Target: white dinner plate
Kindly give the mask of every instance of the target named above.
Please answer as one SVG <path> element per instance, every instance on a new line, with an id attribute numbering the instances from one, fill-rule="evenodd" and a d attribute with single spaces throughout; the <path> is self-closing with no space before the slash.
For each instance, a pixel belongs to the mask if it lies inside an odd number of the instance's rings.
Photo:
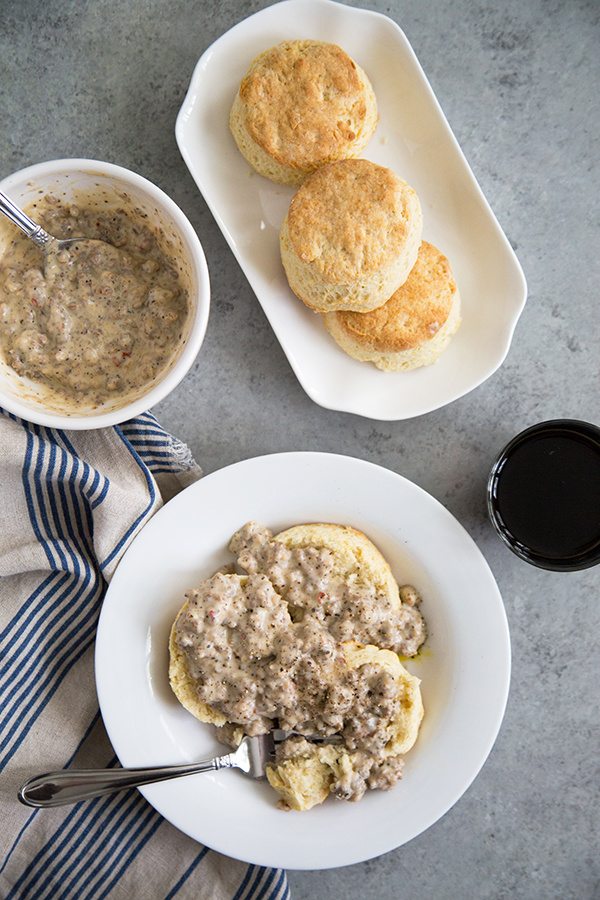
<path id="1" fill-rule="evenodd" d="M 176 137 L 182 156 L 262 306 L 295 373 L 308 395 L 321 406 L 382 420 L 402 420 L 439 408 L 477 387 L 503 363 L 526 298 L 526 283 L 518 261 L 473 175 L 407 39 L 396 23 L 380 14 L 323 0 L 290 0 L 270 6 L 238 24 L 209 47 L 198 62 L 176 123 Z M 229 110 L 240 82 L 255 54 L 285 39 L 316 38 L 340 44 L 364 68 L 373 83 L 380 114 L 379 125 L 363 156 L 393 169 L 418 191 L 424 213 L 424 238 L 440 247 L 451 261 L 462 298 L 462 325 L 450 345 L 434 365 L 409 372 L 387 373 L 348 357 L 326 332 L 319 316 L 305 307 L 290 291 L 280 260 L 278 233 L 294 189 L 278 185 L 252 172 L 238 150 L 228 129 Z"/>
<path id="2" fill-rule="evenodd" d="M 96 644 L 96 679 L 102 715 L 115 751 L 124 767 L 184 763 L 225 752 L 210 727 L 200 723 L 179 705 L 168 685 L 168 635 L 186 591 L 231 559 L 226 546 L 235 530 L 252 518 L 277 531 L 302 522 L 331 522 L 351 525 L 365 532 L 385 554 L 399 582 L 414 584 L 424 596 L 422 609 L 430 632 L 423 653 L 406 666 L 421 678 L 425 715 L 417 743 L 407 757 L 403 780 L 390 792 L 371 791 L 357 804 L 333 799 L 304 813 L 279 811 L 273 789 L 234 770 L 193 776 L 143 788 L 142 793 L 161 814 L 188 835 L 232 857 L 269 866 L 316 869 L 353 864 L 398 847 L 430 826 L 458 800 L 483 765 L 497 734 L 506 704 L 510 669 L 510 646 L 505 610 L 495 581 L 477 546 L 450 513 L 422 489 L 389 470 L 353 458 L 319 453 L 286 453 L 246 460 L 207 476 L 175 497 L 152 519 L 128 549 L 111 582 L 102 608 Z"/>

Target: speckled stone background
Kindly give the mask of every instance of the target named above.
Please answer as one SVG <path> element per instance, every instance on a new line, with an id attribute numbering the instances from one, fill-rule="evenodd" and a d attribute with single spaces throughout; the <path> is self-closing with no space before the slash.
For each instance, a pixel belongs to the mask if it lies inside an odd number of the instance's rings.
<path id="1" fill-rule="evenodd" d="M 358 866 L 319 873 L 290 873 L 294 899 L 335 897 L 347 900 L 506 898 L 581 900 L 600 896 L 599 833 L 599 569 L 562 576 L 527 567 L 500 544 L 486 518 L 483 489 L 494 454 L 515 432 L 541 419 L 566 416 L 599 422 L 600 224 L 598 220 L 600 91 L 600 4 L 591 0 L 498 0 L 492 3 L 463 0 L 360 0 L 399 21 L 414 47 L 464 151 L 524 267 L 531 293 L 506 363 L 486 384 L 448 407 L 409 422 L 381 423 L 323 410 L 311 402 L 297 382 L 259 306 L 179 156 L 172 131 L 196 59 L 216 37 L 264 3 L 230 0 L 215 4 L 192 0 L 21 0 L 0 0 L 0 166 L 2 176 L 33 162 L 64 156 L 96 157 L 135 169 L 161 186 L 182 206 L 201 236 L 212 276 L 213 306 L 207 337 L 196 366 L 175 393 L 155 410 L 163 423 L 189 443 L 206 472 L 243 458 L 281 450 L 316 449 L 363 457 L 406 475 L 443 502 L 471 533 L 490 563 L 504 597 L 512 635 L 514 676 L 505 720 L 489 760 L 470 790 L 438 824 L 399 850 Z"/>

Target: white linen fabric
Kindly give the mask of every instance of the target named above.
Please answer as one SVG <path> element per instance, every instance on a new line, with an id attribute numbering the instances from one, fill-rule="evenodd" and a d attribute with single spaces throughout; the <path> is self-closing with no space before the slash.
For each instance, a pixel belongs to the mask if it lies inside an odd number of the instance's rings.
<path id="1" fill-rule="evenodd" d="M 150 412 L 114 428 L 85 432 L 62 431 L 34 425 L 0 410 L 0 814 L 0 896 L 6 900 L 137 900 L 178 897 L 211 900 L 287 900 L 289 893 L 285 872 L 233 861 L 197 843 L 166 822 L 135 790 L 66 807 L 33 811 L 17 802 L 17 790 L 28 776 L 53 769 L 119 766 L 100 718 L 94 684 L 93 657 L 96 626 L 105 588 L 128 545 L 156 510 L 180 489 L 202 474 L 186 446 L 163 430 Z"/>

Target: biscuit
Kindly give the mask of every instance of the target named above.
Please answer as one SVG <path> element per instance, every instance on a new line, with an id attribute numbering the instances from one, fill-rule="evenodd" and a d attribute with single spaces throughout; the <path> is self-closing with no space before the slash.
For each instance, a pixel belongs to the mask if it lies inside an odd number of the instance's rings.
<path id="1" fill-rule="evenodd" d="M 280 234 L 281 258 L 291 289 L 309 307 L 320 312 L 343 310 L 366 312 L 381 306 L 406 280 L 416 260 L 422 233 L 422 212 L 416 192 L 389 169 L 363 159 L 333 162 L 309 176 L 293 197 Z"/>
<path id="2" fill-rule="evenodd" d="M 169 641 L 169 669 L 168 673 L 170 686 L 181 705 L 196 718 L 205 723 L 214 725 L 218 727 L 226 724 L 228 720 L 223 713 L 200 700 L 197 693 L 195 681 L 188 671 L 185 655 L 177 643 L 175 633 L 178 618 L 185 613 L 188 605 L 188 600 L 179 611 L 171 629 Z M 226 577 L 241 580 L 242 576 L 231 575 Z"/>
<path id="3" fill-rule="evenodd" d="M 352 312 L 331 312 L 323 316 L 326 328 L 341 348 L 351 356 L 359 360 L 372 362 L 380 369 L 387 371 L 409 370 L 433 363 L 447 346 L 460 324 L 460 297 L 448 260 L 435 246 L 423 241 L 415 265 L 406 281 L 382 307 L 364 314 Z"/>
<path id="4" fill-rule="evenodd" d="M 393 605 L 399 608 L 401 604 L 398 585 L 386 560 L 372 542 L 361 532 L 350 527 L 333 524 L 310 524 L 295 526 L 279 534 L 273 538 L 289 548 L 309 546 L 330 549 L 335 555 L 335 572 L 349 583 L 358 584 L 374 584 L 378 594 L 387 597 Z M 175 627 L 178 617 L 185 613 L 188 604 L 187 600 L 178 613 L 171 630 L 169 645 L 169 679 L 171 687 L 180 703 L 200 721 L 222 727 L 228 721 L 222 712 L 201 701 L 198 697 L 194 680 L 188 672 L 184 654 L 175 641 Z M 244 575 L 229 574 L 225 577 L 243 586 L 248 578 Z"/>
<path id="5" fill-rule="evenodd" d="M 353 753 L 343 746 L 334 744 L 310 745 L 289 760 L 267 767 L 267 777 L 270 784 L 280 795 L 286 807 L 300 811 L 307 810 L 327 799 L 333 782 L 343 777 L 351 777 L 354 769 Z M 390 739 L 386 747 L 386 756 L 393 757 L 404 755 L 410 750 L 416 741 L 424 712 L 420 689 L 420 680 L 411 674 L 403 667 L 395 653 L 369 645 L 361 645 L 354 642 L 346 642 L 342 646 L 346 661 L 352 669 L 368 664 L 384 668 L 394 677 L 402 692 L 401 708 L 396 719 L 389 726 Z"/>
<path id="6" fill-rule="evenodd" d="M 334 574 L 349 584 L 359 586 L 366 584 L 374 586 L 378 596 L 385 597 L 395 608 L 400 608 L 401 604 L 398 585 L 388 563 L 379 550 L 367 536 L 353 527 L 327 523 L 312 523 L 294 526 L 276 535 L 273 539 L 289 549 L 312 547 L 330 550 L 335 557 Z"/>
<path id="7" fill-rule="evenodd" d="M 341 48 L 333 44 L 308 40 L 285 41 L 263 52 L 252 63 L 236 95 L 230 114 L 230 128 L 240 152 L 258 173 L 278 183 L 298 184 L 311 172 L 328 162 L 360 155 L 373 133 L 377 123 L 377 109 L 375 96 L 367 75 Z"/>

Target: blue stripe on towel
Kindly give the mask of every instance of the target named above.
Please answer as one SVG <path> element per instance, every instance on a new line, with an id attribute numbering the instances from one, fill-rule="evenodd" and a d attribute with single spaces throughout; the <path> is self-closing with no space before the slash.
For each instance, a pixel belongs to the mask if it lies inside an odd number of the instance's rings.
<path id="1" fill-rule="evenodd" d="M 13 618 L 9 621 L 4 629 L 0 634 L 0 642 L 5 639 L 13 628 L 17 625 L 19 621 L 32 604 L 52 582 L 65 576 L 59 572 L 52 571 L 38 586 L 32 593 L 19 607 Z"/>
<path id="2" fill-rule="evenodd" d="M 279 870 L 280 873 L 276 883 L 273 888 L 273 890 L 268 900 L 277 900 L 278 897 L 284 885 L 285 881 L 285 874 L 284 870 Z"/>
<path id="3" fill-rule="evenodd" d="M 38 504 L 42 524 L 55 551 L 59 558 L 60 566 L 64 571 L 72 571 L 68 564 L 61 541 L 62 535 L 58 538 L 54 537 L 54 532 L 50 525 L 48 511 L 44 494 L 42 479 L 46 447 L 40 436 L 39 426 L 34 426 L 37 440 L 36 462 L 33 473 L 34 489 Z M 49 482 L 54 470 L 55 458 L 55 447 L 51 443 L 48 463 L 46 469 L 45 481 Z M 50 509 L 52 512 L 52 503 L 49 496 Z"/>
<path id="4" fill-rule="evenodd" d="M 129 791 L 105 799 L 105 803 L 95 809 L 94 815 L 81 825 L 65 853 L 53 857 L 52 864 L 46 868 L 39 867 L 35 879 L 29 884 L 29 892 L 37 881 L 41 878 L 41 883 L 35 893 L 28 895 L 28 900 L 39 900 L 48 884 L 60 883 L 61 897 L 67 897 L 73 892 L 78 881 L 87 874 L 86 884 L 94 877 L 85 866 L 90 864 L 90 855 L 96 864 L 95 871 L 100 869 L 104 861 L 98 859 L 110 838 L 116 836 L 117 840 L 125 836 L 134 823 L 139 799 L 137 792 Z M 100 844 L 96 843 L 106 830 L 108 832 Z"/>
<path id="5" fill-rule="evenodd" d="M 245 875 L 237 891 L 232 900 L 241 900 L 244 891 L 256 868 L 256 865 L 249 865 Z"/>
<path id="6" fill-rule="evenodd" d="M 139 427 L 135 428 L 130 427 L 126 422 L 121 427 L 124 432 L 133 444 L 135 438 L 143 437 L 146 438 L 159 438 L 163 440 L 170 439 L 170 435 L 166 432 L 159 428 L 154 428 L 150 427 L 144 428 Z"/>
<path id="7" fill-rule="evenodd" d="M 50 546 L 44 537 L 39 527 L 34 507 L 30 481 L 30 476 L 33 454 L 34 436 L 28 429 L 26 432 L 26 449 L 22 473 L 22 481 L 31 525 L 38 541 L 44 550 L 50 566 L 54 570 L 58 569 Z"/>
<path id="8" fill-rule="evenodd" d="M 185 471 L 191 462 L 191 456 L 187 447 L 159 426 L 155 418 L 150 416 L 146 419 L 142 418 L 136 419 L 122 425 L 121 430 L 133 449 L 138 452 L 144 463 L 149 467 L 153 474 L 171 474 Z"/>
<path id="9" fill-rule="evenodd" d="M 27 829 L 33 820 L 40 811 L 39 807 L 31 813 L 20 830 L 13 843 L 0 869 L 0 875 L 9 861 L 12 854 Z M 98 710 L 94 715 L 90 723 L 87 727 L 82 737 L 72 754 L 67 761 L 64 768 L 68 768 L 81 748 L 100 718 L 100 711 Z"/>
<path id="10" fill-rule="evenodd" d="M 105 478 L 102 490 L 98 497 L 92 502 L 92 510 L 96 509 L 105 499 L 107 494 L 110 487 L 110 480 L 107 478 Z"/>
<path id="11" fill-rule="evenodd" d="M 36 720 L 48 703 L 60 685 L 63 677 L 81 657 L 94 642 L 96 620 L 92 624 L 81 637 L 86 641 L 75 654 L 69 657 L 68 653 L 63 656 L 47 677 L 42 687 L 47 687 L 55 676 L 59 676 L 44 696 L 42 701 L 38 708 L 34 710 L 31 716 L 23 723 L 23 715 L 14 723 L 9 733 L 0 746 L 4 747 L 14 735 L 18 725 L 22 726 L 21 731 L 11 746 L 0 760 L 0 772 L 3 769 L 18 749 L 34 724 Z M 31 699 L 25 708 L 25 713 L 30 710 L 36 699 L 40 698 L 39 690 L 35 697 Z M 61 671 L 61 666 L 67 661 L 65 671 Z M 97 618 L 97 610 L 92 610 L 92 614 Z"/>
<path id="12" fill-rule="evenodd" d="M 70 467 L 69 475 L 67 480 L 72 510 L 76 521 L 76 530 L 71 527 L 72 520 L 70 515 L 65 515 L 67 529 L 81 555 L 87 573 L 91 572 L 90 561 L 92 557 L 92 549 L 89 542 L 91 535 L 91 519 L 86 516 L 86 522 L 85 527 L 82 517 L 87 506 L 78 495 L 81 490 L 84 470 L 81 466 L 82 475 L 79 475 L 80 463 L 78 459 L 67 450 L 61 450 L 65 465 L 65 470 Z M 64 511 L 69 511 L 69 505 L 64 486 L 64 481 L 59 482 L 59 491 Z"/>
<path id="13" fill-rule="evenodd" d="M 89 502 L 93 497 L 100 482 L 100 474 L 97 469 L 93 469 L 94 474 L 92 482 L 86 492 L 86 496 Z"/>
<path id="14" fill-rule="evenodd" d="M 262 867 L 258 867 L 255 876 L 244 897 L 244 900 L 253 900 L 256 892 L 259 888 L 269 870 Z"/>
<path id="15" fill-rule="evenodd" d="M 255 895 L 255 900 L 264 900 L 267 893 L 271 891 L 272 885 L 275 880 L 278 873 L 278 869 L 272 869 L 271 871 L 267 870 L 269 873 L 267 879 L 266 879 L 262 888 L 259 893 Z"/>
<path id="16" fill-rule="evenodd" d="M 5 705 L 25 678 L 31 677 L 35 663 L 44 656 L 43 652 L 35 653 L 36 646 L 41 652 L 47 648 L 43 643 L 43 634 L 49 634 L 56 625 L 56 638 L 64 633 L 65 628 L 78 616 L 85 603 L 81 604 L 67 620 L 63 621 L 66 613 L 70 611 L 83 594 L 72 575 L 68 575 L 68 585 L 43 614 L 36 621 L 34 612 L 23 625 L 16 636 L 22 639 L 15 649 L 15 653 L 9 660 L 10 666 L 21 656 L 27 658 L 27 667 L 22 679 L 10 695 L 6 695 L 3 703 Z M 19 673 L 18 669 L 6 679 L 2 686 L 2 692 L 6 694 L 7 690 Z M 32 622 L 34 627 L 24 636 L 25 627 Z M 33 647 L 31 653 L 26 653 L 27 649 L 33 641 Z M 56 609 L 59 613 L 51 619 L 49 618 Z M 55 595 L 55 589 L 49 595 L 49 600 Z M 69 597 L 70 592 L 77 589 L 73 597 Z M 38 633 L 42 633 L 42 637 L 38 637 Z"/>
<path id="17" fill-rule="evenodd" d="M 146 410 L 142 415 L 127 421 L 127 425 L 138 425 L 142 427 L 154 426 L 156 428 L 162 431 L 162 429 L 154 415 L 150 412 Z"/>
<path id="18" fill-rule="evenodd" d="M 173 439 L 165 433 L 161 435 L 157 432 L 153 432 L 150 434 L 137 431 L 134 433 L 128 430 L 123 429 L 130 443 L 135 446 L 139 445 L 142 446 L 168 448 L 173 444 Z"/>
<path id="19" fill-rule="evenodd" d="M 131 847 L 129 855 L 124 858 L 119 868 L 100 894 L 89 892 L 81 896 L 81 900 L 103 900 L 122 876 L 132 862 L 161 825 L 164 820 L 153 808 L 146 804 L 147 811 L 134 835 L 125 843 L 115 862 L 119 861 Z M 144 834 L 144 830 L 150 825 L 148 829 Z"/>
<path id="20" fill-rule="evenodd" d="M 18 666 L 7 680 L 4 689 L 6 699 L 2 705 L 2 718 L 0 722 L 0 732 L 4 731 L 14 716 L 19 716 L 0 744 L 0 751 L 6 747 L 16 728 L 23 722 L 23 718 L 43 695 L 44 691 L 70 655 L 77 653 L 76 657 L 68 664 L 63 676 L 69 671 L 74 661 L 80 657 L 79 649 L 83 652 L 89 644 L 86 640 L 93 632 L 99 612 L 101 596 L 101 587 L 98 583 L 87 597 L 82 596 L 81 589 L 66 605 L 66 613 L 81 596 L 81 602 L 61 624 L 47 642 L 41 641 L 39 648 L 34 649 L 20 679 L 15 682 L 21 671 Z M 48 673 L 48 666 L 64 648 L 68 649 Z M 45 705 L 50 695 L 48 695 L 42 707 L 35 712 L 34 720 Z M 50 625 L 61 620 L 58 614 Z M 91 620 L 91 629 L 82 630 Z M 45 677 L 43 681 L 39 681 L 42 671 Z M 42 625 L 47 628 L 48 624 L 41 619 Z M 12 699 L 12 705 L 8 708 L 8 702 Z M 4 759 L 0 764 L 0 770 L 4 763 Z M 82 614 L 89 607 L 87 614 Z M 30 720 L 29 727 L 34 723 Z M 71 626 L 71 630 L 64 633 Z"/>
<path id="21" fill-rule="evenodd" d="M 80 801 L 70 808 L 62 822 L 40 849 L 24 870 L 19 878 L 15 883 L 5 900 L 11 900 L 25 896 L 21 888 L 28 889 L 24 887 L 30 876 L 34 876 L 32 884 L 37 880 L 36 867 L 40 866 L 40 872 L 44 873 L 47 862 L 43 860 L 46 855 L 56 855 L 60 850 L 64 849 L 77 830 L 85 820 L 94 810 L 100 802 L 100 798 L 88 801 Z M 114 800 L 114 795 L 105 800 L 106 805 Z M 109 768 L 115 765 L 116 757 L 109 762 Z M 59 844 L 57 842 L 62 835 L 62 839 Z"/>
<path id="22" fill-rule="evenodd" d="M 134 805 L 127 810 L 127 815 L 134 814 L 124 827 L 125 814 L 113 825 L 106 839 L 100 844 L 98 852 L 100 852 L 109 844 L 103 856 L 89 871 L 83 867 L 73 880 L 71 886 L 74 891 L 74 896 L 81 897 L 86 890 L 91 897 L 94 891 L 98 890 L 103 886 L 105 877 L 110 875 L 114 864 L 113 857 L 121 845 L 122 841 L 138 820 L 140 812 L 148 808 L 148 805 L 136 791 L 133 796 L 135 801 Z M 87 875 L 82 883 L 77 883 L 82 875 Z M 108 823 L 104 822 L 101 827 L 106 828 Z M 96 847 L 94 849 L 95 857 L 97 857 Z"/>
<path id="23" fill-rule="evenodd" d="M 50 458 L 44 483 L 40 477 L 38 487 L 41 495 L 45 487 L 53 519 L 55 532 L 59 535 L 59 552 L 64 568 L 74 572 L 75 576 L 79 577 L 81 572 L 79 556 L 73 550 L 67 538 L 61 516 L 67 524 L 69 519 L 68 512 L 65 508 L 64 497 L 57 496 L 56 489 L 61 489 L 66 470 L 66 462 L 63 455 L 57 453 L 58 449 L 55 441 L 50 442 Z M 56 483 L 54 475 L 58 455 L 59 463 L 58 481 Z M 70 558 L 72 566 L 70 567 L 65 554 L 65 550 Z"/>
<path id="24" fill-rule="evenodd" d="M 153 455 L 145 454 L 144 461 L 153 475 L 155 475 L 162 471 L 169 474 L 177 474 L 183 470 L 181 464 L 178 462 L 172 462 L 167 458 L 155 458 Z"/>
<path id="25" fill-rule="evenodd" d="M 119 426 L 115 426 L 115 431 L 129 451 L 144 475 L 150 496 L 150 500 L 147 506 L 130 527 L 110 553 L 100 565 L 101 572 L 110 563 L 124 546 L 127 541 L 152 509 L 156 500 L 156 491 L 153 479 L 147 468 L 137 452 L 131 446 Z"/>
<path id="26" fill-rule="evenodd" d="M 72 586 L 72 575 L 68 573 L 61 573 L 57 571 L 52 573 L 25 601 L 0 635 L 0 641 L 4 641 L 12 629 L 19 626 L 8 642 L 3 644 L 3 657 L 6 657 L 13 645 L 23 634 L 27 627 L 44 606 L 47 601 L 51 600 L 67 581 L 70 581 Z M 10 659 L 0 671 L 0 678 L 8 671 L 10 664 Z M 41 589 L 48 586 L 53 580 L 54 582 L 46 594 L 40 597 Z M 59 600 L 46 611 L 46 616 L 54 610 Z M 31 609 L 32 604 L 39 596 L 39 603 Z M 19 625 L 20 620 L 29 610 L 29 613 L 23 622 Z"/>
<path id="27" fill-rule="evenodd" d="M 173 887 L 165 897 L 164 900 L 172 900 L 180 890 L 191 875 L 193 873 L 209 851 L 209 847 L 204 847 Z"/>
<path id="28" fill-rule="evenodd" d="M 170 460 L 172 459 L 172 454 L 170 450 L 162 450 L 154 449 L 154 447 L 150 447 L 149 451 L 143 456 L 148 456 L 153 459 Z M 143 448 L 148 447 L 148 444 L 144 443 L 140 445 Z M 137 452 L 140 452 L 137 446 L 135 448 Z M 130 442 L 132 448 L 134 443 Z M 165 446 L 164 444 L 161 446 Z"/>
<path id="29" fill-rule="evenodd" d="M 90 633 L 82 631 L 89 619 L 97 616 L 101 590 L 100 578 L 91 568 L 85 552 L 72 526 L 70 511 L 63 485 L 67 464 L 67 453 L 61 448 L 57 447 L 53 433 L 48 429 L 41 430 L 36 426 L 37 443 L 34 469 L 35 493 L 42 522 L 37 519 L 34 503 L 28 504 L 32 526 L 39 537 L 57 535 L 60 541 L 53 540 L 67 575 L 70 583 L 58 582 L 49 593 L 50 599 L 60 587 L 64 587 L 49 608 L 37 617 L 29 615 L 9 645 L 16 648 L 7 663 L 16 667 L 3 683 L 2 719 L 0 729 L 5 731 L 14 714 L 19 716 L 0 745 L 0 750 L 5 749 L 22 724 L 21 736 L 5 755 L 0 767 L 6 764 L 21 743 L 23 738 L 60 683 L 52 686 L 44 701 L 26 722 L 23 718 L 34 706 L 55 675 L 63 677 L 88 646 L 85 642 Z M 47 667 L 74 637 L 74 643 L 43 683 L 36 682 L 33 696 L 26 682 L 35 679 L 38 671 Z M 45 476 L 42 482 L 42 474 L 45 446 L 39 436 L 43 434 L 50 447 Z M 18 681 L 20 670 L 17 662 L 27 654 L 28 664 Z M 58 484 L 53 480 L 58 456 L 59 460 Z M 91 601 L 93 606 L 86 617 L 79 618 Z M 70 653 L 72 657 L 64 672 L 59 671 Z M 46 504 L 46 496 L 51 513 L 53 534 Z M 27 458 L 23 469 L 29 470 L 31 461 Z M 31 621 L 32 627 L 25 638 L 24 631 Z M 78 503 L 73 495 L 73 508 L 77 509 Z M 84 576 L 78 586 L 77 581 L 83 572 Z M 67 551 L 69 562 L 62 549 L 62 545 Z M 26 701 L 25 709 L 19 708 Z M 34 648 L 28 650 L 34 640 Z M 55 609 L 57 614 L 50 618 Z M 68 481 L 73 480 L 72 472 Z"/>

